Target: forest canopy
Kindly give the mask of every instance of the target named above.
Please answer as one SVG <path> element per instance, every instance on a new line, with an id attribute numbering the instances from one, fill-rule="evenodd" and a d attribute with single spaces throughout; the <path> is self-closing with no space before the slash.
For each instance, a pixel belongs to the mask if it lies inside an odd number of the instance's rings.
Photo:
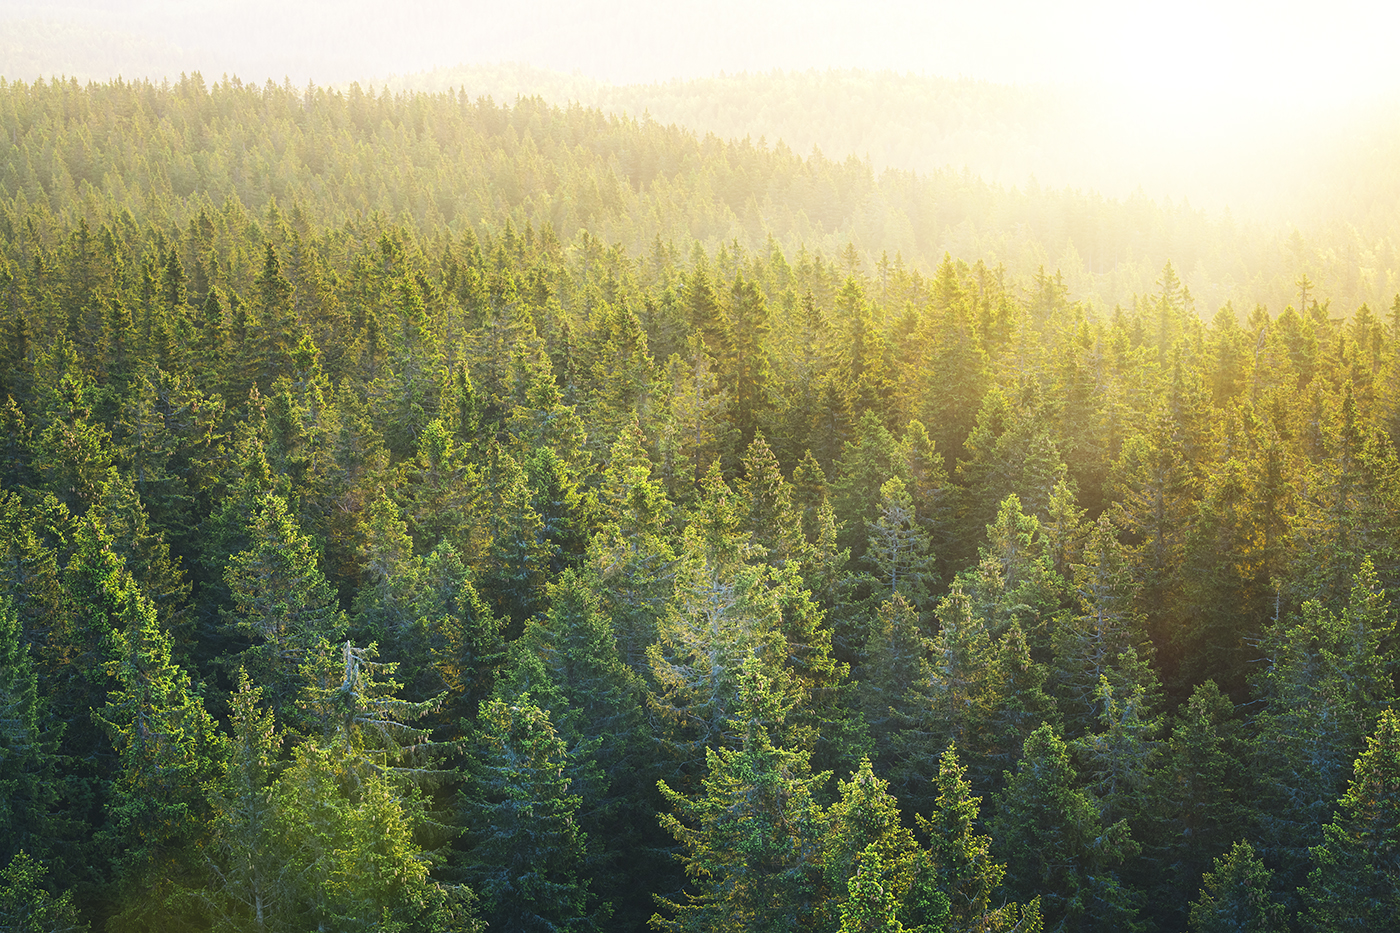
<path id="1" fill-rule="evenodd" d="M 1007 190 L 958 172 L 904 172 L 525 97 L 504 105 L 457 90 L 429 94 L 205 81 L 197 74 L 173 83 L 0 83 L 0 925 L 47 930 L 512 930 L 1180 930 L 1383 927 L 1396 914 L 1397 649 L 1392 595 L 1400 578 L 1400 261 L 1347 240 L 1308 242 L 1194 210 L 1056 189 Z"/>

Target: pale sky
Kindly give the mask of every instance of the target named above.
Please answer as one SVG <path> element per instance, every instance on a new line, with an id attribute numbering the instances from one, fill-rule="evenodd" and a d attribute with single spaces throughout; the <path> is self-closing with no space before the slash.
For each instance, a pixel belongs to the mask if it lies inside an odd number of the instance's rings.
<path id="1" fill-rule="evenodd" d="M 387 77 L 463 65 L 518 62 L 622 85 L 748 71 L 860 68 L 1062 87 L 1092 110 L 1031 170 L 1042 181 L 1123 196 L 1140 187 L 1151 196 L 1186 197 L 1199 206 L 1247 208 L 1254 213 L 1288 205 L 1358 135 L 1400 113 L 1400 3 L 1336 0 L 1330 3 L 1083 0 L 1055 3 L 1003 0 L 910 3 L 885 0 L 712 0 L 682 3 L 657 0 L 423 0 L 410 4 L 380 0 L 0 0 L 0 76 L 25 80 L 62 74 L 86 79 L 174 77 L 196 69 L 211 81 L 230 74 L 257 83 L 288 78 L 297 86 L 381 82 Z M 1366 109 L 1381 98 L 1389 109 Z M 1024 176 L 995 179 L 1020 185 Z"/>
<path id="2" fill-rule="evenodd" d="M 0 0 L 0 72 L 23 79 L 15 62 L 26 54 L 25 68 L 82 67 L 80 62 L 43 61 L 46 33 L 35 24 L 56 24 L 117 46 L 133 38 L 211 76 L 229 69 L 247 80 L 288 77 L 325 84 L 466 63 L 518 61 L 616 82 L 652 81 L 727 71 L 839 67 L 881 68 L 1009 82 L 1097 82 L 1212 107 L 1218 99 L 1308 103 L 1400 90 L 1394 43 L 1400 32 L 1400 4 L 1356 1 L 1327 3 L 1076 0 L 1052 4 L 1014 0 L 909 3 L 818 0 L 714 0 L 680 3 L 645 0 L 514 0 L 507 2 L 428 0 L 412 4 L 354 0 Z"/>

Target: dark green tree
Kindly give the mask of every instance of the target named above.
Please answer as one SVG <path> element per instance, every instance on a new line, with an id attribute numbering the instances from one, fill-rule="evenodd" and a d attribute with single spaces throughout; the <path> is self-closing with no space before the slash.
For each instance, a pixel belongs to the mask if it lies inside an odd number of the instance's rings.
<path id="1" fill-rule="evenodd" d="M 226 623 L 253 643 L 238 656 L 283 722 L 299 726 L 303 723 L 294 706 L 302 687 L 302 666 L 342 638 L 346 622 L 334 594 L 319 569 L 313 544 L 300 530 L 281 496 L 265 495 L 248 530 L 250 548 L 232 556 L 224 576 L 233 598 L 233 609 L 226 612 Z"/>
<path id="2" fill-rule="evenodd" d="M 1272 889 L 1272 873 L 1258 858 L 1248 842 L 1241 841 L 1235 843 L 1228 853 L 1215 860 L 1214 871 L 1205 873 L 1202 879 L 1200 896 L 1190 907 L 1190 930 L 1194 933 L 1283 933 L 1287 928 L 1284 906 L 1274 899 Z"/>
<path id="3" fill-rule="evenodd" d="M 581 798 L 569 792 L 570 753 L 551 722 L 549 712 L 536 706 L 527 694 L 510 701 L 492 699 L 481 706 L 469 766 L 472 778 L 461 799 L 461 819 L 465 830 L 463 870 L 470 884 L 481 895 L 484 920 L 497 928 L 527 931 L 592 930 L 607 912 L 590 903 L 587 880 L 579 873 L 586 854 L 586 838 L 576 820 Z"/>
<path id="4" fill-rule="evenodd" d="M 1321 932 L 1381 929 L 1400 915 L 1400 719 L 1391 708 L 1381 712 L 1374 735 L 1368 737 L 1366 748 L 1355 763 L 1354 777 L 1340 800 L 1337 816 L 1323 828 L 1323 843 L 1312 849 L 1313 867 L 1304 891 L 1307 924 Z"/>
<path id="5" fill-rule="evenodd" d="M 1134 894 L 1123 883 L 1118 870 L 1124 861 L 1139 851 L 1125 820 L 1106 826 L 1094 797 L 1077 788 L 1076 775 L 1066 746 L 1050 725 L 1044 725 L 1029 736 L 1015 775 L 1008 774 L 991 825 L 994 853 L 1007 861 L 1006 890 L 1013 897 L 1028 899 L 1041 895 L 1047 929 L 1052 931 L 1085 930 L 1130 930 L 1138 927 Z"/>
<path id="6" fill-rule="evenodd" d="M 662 824 L 680 845 L 679 855 L 691 885 L 681 900 L 659 899 L 665 913 L 652 916 L 653 929 L 668 931 L 707 931 L 719 929 L 768 933 L 799 928 L 811 922 L 819 865 L 821 814 L 813 793 L 827 775 L 811 773 L 807 754 L 774 743 L 772 733 L 781 728 L 792 703 L 772 688 L 762 663 L 751 655 L 743 664 L 741 683 L 728 728 L 743 736 L 738 748 L 709 748 L 706 752 L 706 774 L 693 797 L 660 783 L 660 789 L 674 811 L 661 815 Z"/>
<path id="7" fill-rule="evenodd" d="M 5 868 L 0 871 L 0 929 L 17 933 L 85 933 L 90 926 L 81 920 L 70 893 L 65 891 L 57 898 L 50 892 L 44 880 L 49 871 L 46 865 L 21 850 L 8 860 Z"/>
<path id="8" fill-rule="evenodd" d="M 203 793 L 206 785 L 222 776 L 227 755 L 226 740 L 218 731 L 188 673 L 171 662 L 171 637 L 159 629 L 155 609 L 129 576 L 124 574 L 116 594 L 118 628 L 112 633 L 113 659 L 108 669 L 116 681 L 103 708 L 93 712 L 118 754 L 101 837 L 120 853 L 120 881 L 128 894 L 146 886 L 147 896 L 131 898 L 112 922 L 122 928 L 178 927 L 189 919 L 169 902 L 175 893 L 170 886 L 193 871 L 192 847 L 201 839 L 210 813 Z"/>
<path id="9" fill-rule="evenodd" d="M 57 741 L 62 727 L 48 713 L 37 689 L 37 673 L 17 615 L 8 596 L 0 590 L 0 840 L 0 860 L 7 864 L 22 851 L 45 854 L 56 832 L 53 824 L 58 776 Z"/>

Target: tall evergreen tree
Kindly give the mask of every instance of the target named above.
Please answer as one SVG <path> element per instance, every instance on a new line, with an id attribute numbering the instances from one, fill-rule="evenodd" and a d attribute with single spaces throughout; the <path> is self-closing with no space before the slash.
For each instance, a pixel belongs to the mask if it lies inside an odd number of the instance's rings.
<path id="1" fill-rule="evenodd" d="M 0 839 L 0 862 L 7 864 L 23 850 L 43 858 L 56 835 L 53 824 L 58 776 L 57 739 L 62 726 L 51 717 L 37 691 L 37 673 L 17 615 L 8 596 L 0 591 Z"/>
<path id="2" fill-rule="evenodd" d="M 1307 923 L 1321 932 L 1380 929 L 1400 916 L 1400 718 L 1390 708 L 1381 713 L 1374 735 L 1368 737 L 1366 749 L 1355 763 L 1354 777 L 1339 802 L 1340 813 L 1323 828 L 1323 843 L 1312 849 L 1313 867 L 1304 891 Z"/>
<path id="3" fill-rule="evenodd" d="M 1124 820 L 1106 826 L 1092 797 L 1076 788 L 1076 777 L 1066 746 L 1050 725 L 1044 725 L 1029 737 L 1016 773 L 1009 776 L 992 822 L 993 852 L 1006 859 L 1008 893 L 1021 899 L 1041 895 L 1046 926 L 1050 931 L 1087 930 L 1130 930 L 1138 928 L 1136 900 L 1119 875 L 1119 866 L 1139 850 Z"/>
<path id="4" fill-rule="evenodd" d="M 98 834 L 121 853 L 122 883 L 129 892 L 150 885 L 150 897 L 131 900 L 113 921 L 120 928 L 178 928 L 189 919 L 164 901 L 171 896 L 170 884 L 191 871 L 191 848 L 202 835 L 209 813 L 203 792 L 206 785 L 222 776 L 227 746 L 186 671 L 171 662 L 171 638 L 158 628 L 155 608 L 127 575 L 116 594 L 119 628 L 112 633 L 114 658 L 109 671 L 117 679 L 104 707 L 93 714 L 110 738 L 118 759 L 107 809 L 107 822 Z"/>
<path id="5" fill-rule="evenodd" d="M 527 931 L 591 930 L 607 914 L 588 902 L 587 880 L 579 874 L 586 850 L 586 838 L 576 822 L 580 798 L 569 793 L 569 751 L 552 724 L 549 715 L 524 695 L 511 702 L 490 699 L 480 710 L 469 769 L 473 778 L 461 800 L 462 820 L 466 831 L 464 873 L 482 899 L 484 920 L 496 927 Z"/>
<path id="6" fill-rule="evenodd" d="M 679 856 L 693 887 L 679 900 L 660 900 L 669 917 L 658 912 L 650 921 L 654 929 L 669 931 L 706 931 L 718 929 L 772 933 L 806 926 L 812 916 L 819 858 L 821 813 L 813 794 L 826 775 L 812 775 L 806 754 L 775 743 L 771 735 L 781 728 L 792 703 L 773 690 L 763 665 L 751 655 L 743 664 L 740 690 L 728 727 L 743 737 L 738 748 L 709 748 L 706 752 L 706 775 L 693 797 L 660 783 L 661 790 L 675 812 L 662 814 L 662 824 L 681 846 Z"/>
<path id="7" fill-rule="evenodd" d="M 1203 875 L 1200 896 L 1190 907 L 1190 928 L 1193 933 L 1282 933 L 1286 928 L 1283 905 L 1274 900 L 1272 894 L 1272 874 L 1258 858 L 1248 842 L 1236 842 L 1228 853 L 1215 860 L 1214 870 Z"/>
<path id="8" fill-rule="evenodd" d="M 1380 714 L 1393 701 L 1395 660 L 1389 637 L 1394 628 L 1390 605 L 1368 560 L 1353 580 L 1351 596 L 1340 614 L 1313 601 L 1304 604 L 1300 619 L 1284 619 L 1266 633 L 1262 648 L 1269 662 L 1256 679 L 1256 694 L 1266 705 L 1256 717 L 1252 773 L 1257 787 L 1256 803 L 1261 853 L 1275 865 L 1284 890 L 1296 890 L 1306 878 L 1309 841 L 1319 837 L 1345 787 L 1348 772 Z"/>
<path id="9" fill-rule="evenodd" d="M 302 721 L 294 706 L 302 686 L 302 666 L 342 638 L 346 622 L 333 593 L 319 569 L 312 543 L 300 530 L 281 496 L 265 495 L 248 530 L 250 548 L 233 556 L 224 575 L 233 597 L 234 608 L 225 615 L 227 624 L 253 642 L 240 656 L 256 682 L 265 689 L 268 701 L 284 722 L 300 726 Z"/>

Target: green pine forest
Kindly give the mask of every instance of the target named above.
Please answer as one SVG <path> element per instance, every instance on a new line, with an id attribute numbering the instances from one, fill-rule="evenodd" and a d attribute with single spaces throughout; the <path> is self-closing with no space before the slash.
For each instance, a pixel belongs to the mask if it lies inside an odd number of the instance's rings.
<path id="1" fill-rule="evenodd" d="M 1400 590 L 1400 265 L 1386 228 L 1333 224 L 1291 233 L 1173 205 L 1059 189 L 1007 189 L 962 172 L 885 169 L 541 99 L 206 82 L 196 74 L 172 83 L 0 82 L 0 930 L 39 931 L 1065 931 L 1384 930 L 1400 915 L 1400 654 L 1393 597 Z"/>

